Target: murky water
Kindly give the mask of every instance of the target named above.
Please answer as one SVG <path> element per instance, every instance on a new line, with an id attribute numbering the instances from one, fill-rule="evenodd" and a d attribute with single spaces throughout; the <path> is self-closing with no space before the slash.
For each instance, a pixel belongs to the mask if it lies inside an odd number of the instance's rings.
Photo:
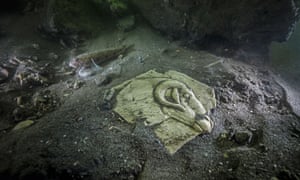
<path id="1" fill-rule="evenodd" d="M 39 58 L 38 62 L 44 63 L 49 62 L 53 63 L 53 58 L 50 57 L 51 53 L 60 54 L 60 58 L 65 58 L 64 52 L 67 50 L 56 42 L 52 41 L 45 37 L 41 35 L 38 31 L 38 25 L 42 22 L 39 14 L 35 13 L 32 13 L 25 16 L 21 14 L 13 14 L 1 15 L 0 20 L 0 24 L 2 35 L 0 39 L 0 62 L 6 61 L 9 57 L 18 56 L 35 56 Z"/>
<path id="2" fill-rule="evenodd" d="M 279 75 L 280 76 L 287 81 L 296 88 L 300 90 L 300 23 L 297 23 L 295 31 L 287 42 L 280 43 L 274 42 L 271 44 L 270 49 L 270 56 L 271 64 L 272 66 Z"/>

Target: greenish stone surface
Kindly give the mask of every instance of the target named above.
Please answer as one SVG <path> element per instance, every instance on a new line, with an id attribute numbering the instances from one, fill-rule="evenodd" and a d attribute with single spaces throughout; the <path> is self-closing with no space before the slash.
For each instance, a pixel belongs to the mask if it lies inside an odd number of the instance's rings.
<path id="1" fill-rule="evenodd" d="M 163 74 L 151 70 L 123 83 L 113 88 L 112 90 L 116 95 L 116 104 L 114 111 L 124 118 L 129 123 L 135 123 L 137 119 L 143 119 L 145 126 L 150 126 L 156 135 L 162 142 L 170 154 L 173 154 L 186 143 L 198 135 L 211 132 L 214 124 L 207 114 L 210 110 L 216 106 L 215 94 L 213 89 L 206 85 L 193 79 L 186 75 L 175 71 L 169 71 Z"/>

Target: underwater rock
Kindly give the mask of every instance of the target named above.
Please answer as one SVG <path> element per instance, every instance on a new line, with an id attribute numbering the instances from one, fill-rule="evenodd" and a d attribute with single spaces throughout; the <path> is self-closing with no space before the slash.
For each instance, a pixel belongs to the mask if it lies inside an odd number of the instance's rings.
<path id="1" fill-rule="evenodd" d="M 240 45 L 247 45 L 256 44 L 263 48 L 272 41 L 285 41 L 289 35 L 293 30 L 293 26 L 297 19 L 298 14 L 296 5 L 293 0 L 282 1 L 272 0 L 261 1 L 257 0 L 251 0 L 241 1 L 231 0 L 224 2 L 220 2 L 216 0 L 207 1 L 193 0 L 174 0 L 170 1 L 152 0 L 132 0 L 130 1 L 152 26 L 170 36 L 197 43 L 204 43 L 207 38 L 209 42 L 214 41 L 228 41 Z"/>
<path id="2" fill-rule="evenodd" d="M 215 95 L 213 89 L 204 84 L 197 81 L 181 73 L 174 71 L 169 71 L 163 74 L 151 70 L 123 83 L 111 89 L 111 93 L 106 93 L 110 98 L 114 93 L 116 100 L 116 104 L 113 110 L 126 120 L 129 123 L 135 123 L 137 119 L 144 119 L 145 126 L 152 127 L 156 135 L 162 142 L 170 154 L 174 154 L 179 149 L 186 143 L 200 134 L 211 132 L 214 124 L 208 115 L 210 110 L 216 107 Z M 106 99 L 112 99 L 107 97 Z"/>
<path id="3" fill-rule="evenodd" d="M 113 21 L 117 19 L 108 19 L 112 17 L 124 17 L 124 19 L 120 19 L 118 25 L 121 30 L 127 31 L 134 27 L 134 18 L 131 16 L 123 16 L 130 14 L 129 5 L 141 13 L 144 17 L 153 27 L 174 38 L 185 40 L 189 43 L 203 44 L 207 43 L 232 44 L 246 46 L 258 45 L 264 50 L 273 41 L 285 41 L 293 31 L 295 23 L 298 17 L 298 4 L 291 0 L 284 1 L 270 0 L 262 1 L 256 0 L 238 1 L 232 0 L 220 3 L 218 0 L 208 1 L 192 0 L 188 1 L 182 0 L 171 1 L 151 0 L 147 1 L 135 0 L 124 1 L 118 0 L 110 0 L 100 1 L 92 0 L 88 1 L 80 0 L 76 1 L 66 0 L 57 1 L 49 0 L 47 4 L 44 24 L 40 26 L 40 31 L 52 38 L 57 39 L 67 46 L 76 46 L 80 41 L 77 36 L 83 32 L 87 34 L 95 34 L 107 26 L 104 22 Z"/>
<path id="4" fill-rule="evenodd" d="M 49 78 L 51 75 L 49 72 L 50 68 L 48 63 L 42 66 L 40 66 L 30 59 L 25 59 L 23 60 L 16 57 L 15 57 L 11 59 L 10 60 L 10 64 L 15 65 L 15 71 L 13 76 L 13 80 L 18 83 L 19 87 L 26 87 L 31 88 L 34 86 L 48 86 L 50 81 Z"/>
<path id="5" fill-rule="evenodd" d="M 52 111 L 60 105 L 60 100 L 58 96 L 51 91 L 49 90 L 43 90 L 45 91 L 36 92 L 32 97 L 32 104 L 34 108 L 38 115 L 43 115 L 44 113 Z"/>
<path id="6" fill-rule="evenodd" d="M 107 22 L 111 22 L 112 16 L 110 8 L 114 8 L 114 10 L 119 11 L 123 7 L 119 6 L 124 4 L 123 1 L 113 0 L 107 0 L 103 1 L 95 0 L 79 0 L 75 1 L 71 0 L 47 0 L 45 3 L 45 11 L 43 15 L 44 18 L 43 22 L 39 27 L 40 32 L 48 38 L 56 40 L 60 42 L 62 46 L 67 47 L 76 47 L 85 39 L 95 35 L 108 26 Z M 108 1 L 111 2 L 111 7 L 108 5 Z"/>

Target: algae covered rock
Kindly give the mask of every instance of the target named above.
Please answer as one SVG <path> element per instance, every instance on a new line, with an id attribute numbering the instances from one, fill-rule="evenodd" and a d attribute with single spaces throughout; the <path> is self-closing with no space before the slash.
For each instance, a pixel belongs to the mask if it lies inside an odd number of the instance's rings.
<path id="1" fill-rule="evenodd" d="M 191 78 L 184 74 L 174 71 L 169 71 L 163 74 L 151 70 L 123 83 L 115 87 L 110 90 L 116 95 L 116 104 L 113 110 L 126 120 L 129 123 L 135 123 L 139 119 L 143 119 L 145 126 L 151 127 L 156 135 L 162 142 L 170 154 L 173 154 L 187 142 L 200 134 L 211 132 L 214 124 L 208 115 L 211 109 L 215 108 L 216 104 L 214 90 L 208 86 Z"/>

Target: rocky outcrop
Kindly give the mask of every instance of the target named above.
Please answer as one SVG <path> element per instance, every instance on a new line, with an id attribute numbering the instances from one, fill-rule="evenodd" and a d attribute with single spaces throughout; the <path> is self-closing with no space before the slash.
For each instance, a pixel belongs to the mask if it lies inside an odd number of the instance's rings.
<path id="1" fill-rule="evenodd" d="M 298 0 L 267 0 L 263 1 L 257 0 L 230 0 L 221 2 L 217 0 L 162 0 L 131 0 L 132 5 L 135 6 L 150 23 L 155 28 L 173 37 L 199 43 L 203 43 L 207 38 L 211 40 L 223 40 L 232 42 L 238 45 L 267 45 L 272 41 L 283 41 L 287 39 L 297 18 L 297 8 Z"/>
<path id="2" fill-rule="evenodd" d="M 58 40 L 63 43 L 64 46 L 71 47 L 76 47 L 82 40 L 86 38 L 90 38 L 98 34 L 104 29 L 112 26 L 116 26 L 117 22 L 117 18 L 127 14 L 128 12 L 127 5 L 120 0 L 54 0 L 45 0 L 44 21 L 39 28 L 40 31 L 48 37 Z"/>
<path id="3" fill-rule="evenodd" d="M 267 0 L 263 1 L 257 0 L 229 0 L 222 2 L 215 0 L 128 0 L 80 0 L 76 1 L 70 0 L 46 0 L 42 2 L 46 6 L 45 21 L 43 27 L 43 31 L 53 36 L 57 37 L 58 35 L 67 36 L 73 32 L 88 32 L 97 34 L 102 29 L 106 27 L 108 22 L 125 14 L 131 14 L 131 10 L 127 7 L 132 7 L 143 15 L 146 20 L 155 28 L 171 37 L 198 45 L 205 45 L 209 43 L 221 44 L 224 42 L 239 46 L 258 47 L 262 49 L 266 47 L 273 41 L 283 42 L 290 36 L 298 16 L 298 9 L 300 0 Z M 24 9 L 34 9 L 36 3 L 41 1 L 33 0 L 14 0 Z M 55 33 L 58 31 L 67 33 Z M 128 6 L 127 1 L 132 6 Z M 65 38 L 55 38 L 59 40 Z M 75 43 L 65 43 L 69 45 Z"/>

